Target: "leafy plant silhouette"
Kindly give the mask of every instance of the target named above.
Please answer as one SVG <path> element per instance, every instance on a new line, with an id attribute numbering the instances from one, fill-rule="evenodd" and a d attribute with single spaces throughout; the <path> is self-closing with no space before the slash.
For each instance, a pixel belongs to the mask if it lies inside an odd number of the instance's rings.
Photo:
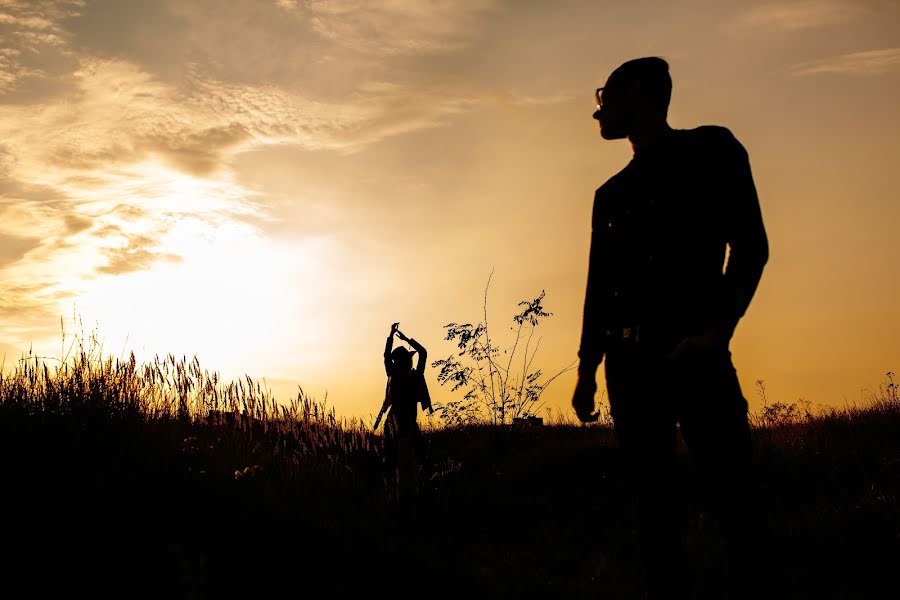
<path id="1" fill-rule="evenodd" d="M 477 324 L 453 322 L 445 325 L 446 340 L 455 342 L 460 351 L 447 357 L 433 362 L 432 366 L 439 369 L 438 380 L 442 386 L 450 385 L 453 392 L 464 390 L 462 398 L 445 403 L 438 407 L 443 421 L 450 425 L 462 425 L 486 420 L 495 425 L 507 424 L 517 417 L 533 416 L 541 408 L 540 399 L 547 388 L 556 378 L 573 367 L 573 363 L 561 369 L 551 376 L 545 377 L 541 369 L 534 368 L 534 360 L 540 346 L 541 337 L 534 337 L 541 320 L 553 315 L 544 308 L 545 290 L 533 299 L 519 302 L 520 311 L 512 317 L 515 338 L 508 347 L 502 349 L 492 337 L 488 317 L 488 295 L 493 271 L 484 287 L 483 320 Z"/>

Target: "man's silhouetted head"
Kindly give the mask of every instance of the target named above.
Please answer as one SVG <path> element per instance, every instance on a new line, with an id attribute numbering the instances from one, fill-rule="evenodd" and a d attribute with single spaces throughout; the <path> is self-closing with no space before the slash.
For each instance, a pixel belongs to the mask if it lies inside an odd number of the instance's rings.
<path id="1" fill-rule="evenodd" d="M 600 93 L 600 106 L 593 116 L 599 121 L 603 138 L 611 140 L 625 138 L 648 122 L 665 122 L 672 91 L 672 84 L 667 61 L 657 57 L 645 57 L 626 62 L 613 71 Z"/>

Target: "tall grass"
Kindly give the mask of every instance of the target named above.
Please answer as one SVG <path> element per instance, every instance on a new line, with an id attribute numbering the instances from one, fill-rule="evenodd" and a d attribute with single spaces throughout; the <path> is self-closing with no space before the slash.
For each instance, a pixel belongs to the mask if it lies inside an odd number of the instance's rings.
<path id="1" fill-rule="evenodd" d="M 176 441 L 180 452 L 199 456 L 207 462 L 197 467 L 205 473 L 227 469 L 236 478 L 268 472 L 283 486 L 308 481 L 311 470 L 332 480 L 361 472 L 361 462 L 378 472 L 381 454 L 381 439 L 359 419 L 338 418 L 334 408 L 309 396 L 301 389 L 285 403 L 278 403 L 266 385 L 247 376 L 233 381 L 223 381 L 217 373 L 202 368 L 197 357 L 155 356 L 151 361 L 139 363 L 132 352 L 126 359 L 102 355 L 100 344 L 93 338 L 78 337 L 62 359 L 50 359 L 27 353 L 6 372 L 0 372 L 0 415 L 8 421 L 16 417 L 85 423 L 119 422 L 165 429 Z"/>
<path id="2" fill-rule="evenodd" d="M 332 573 L 340 567 L 328 558 L 338 551 L 350 554 L 383 532 L 385 506 L 390 497 L 382 466 L 382 439 L 357 419 L 338 418 L 333 408 L 300 390 L 286 403 L 278 403 L 264 384 L 249 377 L 229 382 L 201 367 L 198 359 L 168 355 L 145 362 L 103 355 L 95 337 L 78 339 L 61 359 L 48 359 L 29 353 L 0 372 L 0 469 L 3 492 L 0 496 L 0 556 L 17 555 L 20 562 L 0 565 L 0 580 L 18 576 L 33 597 L 210 597 L 233 593 L 236 585 L 248 586 L 257 593 L 267 582 L 263 576 L 234 581 L 226 576 L 239 565 L 242 570 L 287 568 L 303 562 L 304 573 Z"/>

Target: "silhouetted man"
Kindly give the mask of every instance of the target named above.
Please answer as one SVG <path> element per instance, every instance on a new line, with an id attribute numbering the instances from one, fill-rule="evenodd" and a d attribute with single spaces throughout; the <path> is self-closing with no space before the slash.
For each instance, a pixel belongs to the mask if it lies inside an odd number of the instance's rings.
<path id="1" fill-rule="evenodd" d="M 688 597 L 687 571 L 679 521 L 678 487 L 675 475 L 676 422 L 706 484 L 708 496 L 730 548 L 736 590 L 750 594 L 766 573 L 754 571 L 765 549 L 759 512 L 752 503 L 751 448 L 746 403 L 731 361 L 729 342 L 755 291 L 768 256 L 768 245 L 746 151 L 726 128 L 709 126 L 688 130 L 672 129 L 666 121 L 672 86 L 667 63 L 659 58 L 641 58 L 621 64 L 596 93 L 597 118 L 604 140 L 629 139 L 635 152 L 632 160 L 595 192 L 590 255 L 578 376 L 572 404 L 581 421 L 594 421 L 595 374 L 604 357 L 609 399 L 617 436 L 636 488 L 643 525 L 643 548 L 652 598 Z"/>

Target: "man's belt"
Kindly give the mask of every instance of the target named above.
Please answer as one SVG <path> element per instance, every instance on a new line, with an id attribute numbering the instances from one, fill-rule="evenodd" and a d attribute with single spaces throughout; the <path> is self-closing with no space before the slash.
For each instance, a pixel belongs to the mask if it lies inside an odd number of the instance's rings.
<path id="1" fill-rule="evenodd" d="M 681 328 L 671 328 L 652 323 L 650 324 L 637 324 L 626 326 L 606 327 L 605 332 L 605 342 L 608 347 L 625 347 L 638 346 L 658 349 L 672 347 L 685 336 L 691 329 Z"/>
<path id="2" fill-rule="evenodd" d="M 622 341 L 636 343 L 640 342 L 642 335 L 646 335 L 645 328 L 640 325 L 634 325 L 626 327 L 622 327 L 606 328 L 606 337 L 611 340 L 618 341 Z"/>

